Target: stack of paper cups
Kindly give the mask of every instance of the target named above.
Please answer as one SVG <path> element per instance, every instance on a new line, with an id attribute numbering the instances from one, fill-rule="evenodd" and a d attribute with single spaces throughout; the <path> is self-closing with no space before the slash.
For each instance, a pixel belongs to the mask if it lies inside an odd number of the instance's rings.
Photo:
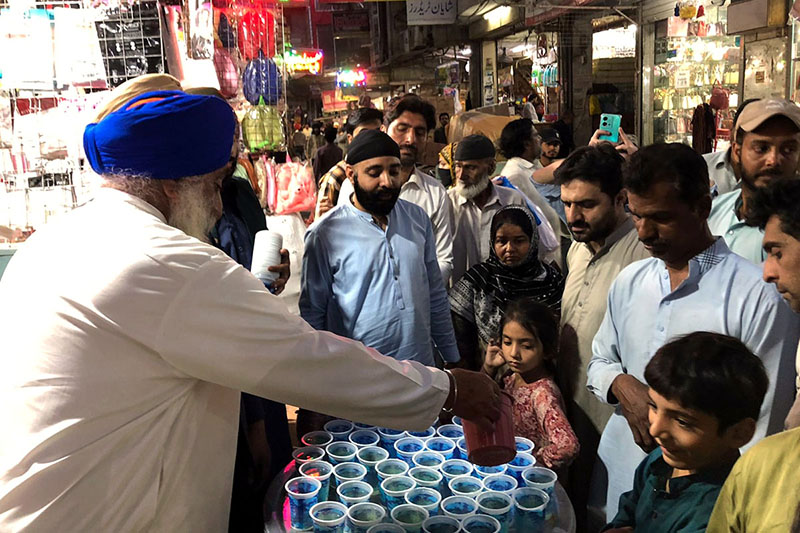
<path id="1" fill-rule="evenodd" d="M 280 274 L 267 270 L 271 266 L 279 266 L 281 261 L 280 251 L 282 247 L 282 243 L 283 239 L 280 233 L 267 230 L 263 230 L 256 233 L 251 268 L 251 272 L 264 283 L 270 284 L 278 278 Z"/>

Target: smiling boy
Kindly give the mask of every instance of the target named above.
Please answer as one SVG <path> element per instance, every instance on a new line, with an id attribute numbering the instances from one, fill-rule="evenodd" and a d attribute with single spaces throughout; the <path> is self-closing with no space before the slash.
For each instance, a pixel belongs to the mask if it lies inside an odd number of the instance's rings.
<path id="1" fill-rule="evenodd" d="M 768 380 L 762 363 L 745 345 L 732 337 L 708 332 L 696 332 L 676 339 L 660 348 L 645 369 L 645 377 L 649 387 L 649 410 L 650 434 L 658 446 L 637 468 L 632 490 L 621 495 L 617 514 L 604 531 L 646 531 L 650 533 L 704 531 L 722 486 L 739 455 L 739 449 L 752 438 L 762 402 L 768 386 Z"/>

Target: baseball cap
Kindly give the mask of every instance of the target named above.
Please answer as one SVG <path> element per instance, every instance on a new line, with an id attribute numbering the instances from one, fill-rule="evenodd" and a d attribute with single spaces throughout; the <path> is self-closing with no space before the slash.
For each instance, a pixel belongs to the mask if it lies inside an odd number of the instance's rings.
<path id="1" fill-rule="evenodd" d="M 550 144 L 557 144 L 555 143 L 561 144 L 560 134 L 555 129 L 549 128 L 544 130 L 543 130 L 541 134 L 541 138 L 542 142 Z"/>
<path id="2" fill-rule="evenodd" d="M 769 119 L 776 116 L 784 116 L 792 121 L 800 131 L 800 107 L 788 100 L 782 99 L 764 99 L 750 103 L 741 113 L 735 125 L 736 131 L 740 128 L 746 132 L 752 132 Z"/>

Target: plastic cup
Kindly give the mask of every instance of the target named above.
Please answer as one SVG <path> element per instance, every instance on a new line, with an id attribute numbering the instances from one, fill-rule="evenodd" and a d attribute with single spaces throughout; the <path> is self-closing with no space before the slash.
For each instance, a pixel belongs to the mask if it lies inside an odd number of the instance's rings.
<path id="1" fill-rule="evenodd" d="M 514 476 L 517 480 L 520 486 L 525 485 L 522 476 L 523 471 L 536 465 L 536 460 L 534 456 L 528 453 L 520 452 L 507 464 L 507 474 Z"/>
<path id="2" fill-rule="evenodd" d="M 517 531 L 538 531 L 544 528 L 546 520 L 546 509 L 549 502 L 549 496 L 542 490 L 530 487 L 525 487 L 516 490 L 513 494 L 515 506 L 515 527 Z"/>
<path id="3" fill-rule="evenodd" d="M 362 481 L 366 476 L 367 471 L 365 466 L 359 463 L 353 462 L 347 462 L 343 463 L 339 463 L 334 467 L 333 472 L 336 483 L 337 491 L 340 485 L 349 481 Z"/>
<path id="4" fill-rule="evenodd" d="M 378 434 L 376 432 L 369 430 L 354 430 L 348 437 L 349 441 L 359 447 L 375 446 L 379 444 L 380 439 Z"/>
<path id="5" fill-rule="evenodd" d="M 448 486 L 452 495 L 468 497 L 475 499 L 484 489 L 483 484 L 480 479 L 468 475 L 466 476 L 459 476 L 454 478 L 449 481 Z"/>
<path id="6" fill-rule="evenodd" d="M 466 460 L 458 459 L 452 459 L 444 462 L 440 467 L 440 469 L 447 484 L 452 479 L 459 476 L 467 476 L 472 474 L 473 470 L 473 465 Z"/>
<path id="7" fill-rule="evenodd" d="M 462 418 L 458 416 L 454 416 L 452 419 L 452 423 L 461 427 L 463 427 L 463 420 Z"/>
<path id="8" fill-rule="evenodd" d="M 424 441 L 435 436 L 436 436 L 437 432 L 435 428 L 431 426 L 425 430 L 421 431 L 407 431 L 408 436 L 418 438 Z"/>
<path id="9" fill-rule="evenodd" d="M 413 455 L 418 452 L 424 450 L 425 446 L 424 441 L 415 437 L 405 437 L 396 441 L 394 445 L 397 453 L 397 457 L 405 461 L 411 467 L 415 466 L 412 460 Z"/>
<path id="10" fill-rule="evenodd" d="M 507 465 L 487 466 L 483 466 L 477 465 L 473 467 L 475 472 L 479 478 L 483 479 L 491 475 L 501 474 L 505 474 L 507 470 Z"/>
<path id="11" fill-rule="evenodd" d="M 384 480 L 380 486 L 381 497 L 384 504 L 390 511 L 399 505 L 406 503 L 405 496 L 407 493 L 416 487 L 416 483 L 414 479 L 406 476 L 394 476 Z"/>
<path id="12" fill-rule="evenodd" d="M 373 425 L 363 423 L 353 422 L 354 426 L 354 430 L 364 429 L 373 431 L 377 432 L 377 427 Z"/>
<path id="13" fill-rule="evenodd" d="M 329 497 L 330 478 L 333 472 L 333 467 L 331 464 L 324 461 L 314 461 L 302 464 L 299 468 L 299 472 L 301 476 L 314 478 L 321 482 L 321 488 L 318 495 L 318 501 L 327 501 Z"/>
<path id="14" fill-rule="evenodd" d="M 461 530 L 461 526 L 458 520 L 445 516 L 432 516 L 423 522 L 422 529 L 424 533 L 459 533 Z"/>
<path id="15" fill-rule="evenodd" d="M 399 525 L 408 533 L 420 533 L 422 529 L 422 524 L 429 516 L 427 510 L 417 505 L 409 504 L 401 504 L 392 509 L 390 515 L 395 524 Z"/>
<path id="16" fill-rule="evenodd" d="M 373 491 L 372 487 L 363 481 L 347 481 L 342 483 L 341 483 L 337 489 L 337 493 L 340 501 L 348 507 L 350 507 L 356 504 L 366 502 L 370 499 Z"/>
<path id="17" fill-rule="evenodd" d="M 322 484 L 317 479 L 301 476 L 290 480 L 284 485 L 288 496 L 290 511 L 290 520 L 292 528 L 303 531 L 313 529 L 313 521 L 310 515 L 311 508 L 318 503 L 318 495 Z"/>
<path id="18" fill-rule="evenodd" d="M 380 437 L 380 445 L 390 453 L 390 458 L 397 458 L 397 453 L 394 445 L 396 441 L 407 436 L 405 431 L 388 428 L 377 428 L 377 431 Z"/>
<path id="19" fill-rule="evenodd" d="M 463 424 L 469 459 L 472 463 L 487 466 L 491 466 L 506 463 L 513 459 L 516 452 L 515 445 L 512 409 L 513 399 L 507 392 L 501 393 L 500 418 L 495 422 L 493 431 L 487 432 L 468 420 L 464 420 Z"/>
<path id="20" fill-rule="evenodd" d="M 511 494 L 519 485 L 516 478 L 507 474 L 494 474 L 483 479 L 483 484 L 486 490 Z"/>
<path id="21" fill-rule="evenodd" d="M 478 505 L 474 499 L 462 496 L 451 496 L 444 499 L 441 504 L 442 513 L 445 515 L 460 521 L 467 517 L 475 514 L 478 510 Z M 520 530 L 524 532 L 528 530 Z"/>
<path id="22" fill-rule="evenodd" d="M 476 499 L 481 513 L 487 515 L 494 517 L 501 525 L 500 533 L 507 533 L 513 520 L 514 501 L 512 495 L 500 492 L 488 491 L 479 495 Z"/>
<path id="23" fill-rule="evenodd" d="M 397 524 L 388 524 L 379 524 L 371 527 L 366 533 L 405 533 L 405 529 Z"/>
<path id="24" fill-rule="evenodd" d="M 433 468 L 439 468 L 446 460 L 444 456 L 440 453 L 428 450 L 422 450 L 422 451 L 415 453 L 412 457 L 413 466 L 419 466 Z"/>
<path id="25" fill-rule="evenodd" d="M 447 438 L 451 440 L 455 443 L 456 441 L 464 436 L 463 429 L 460 425 L 454 424 L 448 424 L 440 426 L 437 430 L 437 432 L 440 437 Z"/>
<path id="26" fill-rule="evenodd" d="M 468 453 L 467 449 L 466 440 L 463 436 L 456 441 L 456 447 L 458 458 L 466 460 L 468 459 Z"/>
<path id="27" fill-rule="evenodd" d="M 354 461 L 356 453 L 358 449 L 354 444 L 347 442 L 337 442 L 335 441 L 328 445 L 325 450 L 331 463 L 335 465 L 341 463 Z"/>
<path id="28" fill-rule="evenodd" d="M 491 516 L 481 515 L 474 515 L 464 519 L 462 523 L 462 531 L 465 533 L 499 533 L 501 530 L 501 525 L 497 519 Z"/>
<path id="29" fill-rule="evenodd" d="M 405 496 L 406 503 L 417 505 L 424 508 L 428 511 L 430 517 L 438 514 L 439 508 L 442 498 L 441 494 L 435 489 L 424 487 L 417 487 L 409 491 Z"/>
<path id="30" fill-rule="evenodd" d="M 358 462 L 364 465 L 367 469 L 367 475 L 364 480 L 374 488 L 378 488 L 379 482 L 375 468 L 378 463 L 389 458 L 389 452 L 382 448 L 375 446 L 362 447 L 357 451 L 356 458 Z"/>
<path id="31" fill-rule="evenodd" d="M 439 453 L 443 456 L 445 460 L 452 459 L 456 449 L 455 441 L 445 437 L 432 437 L 425 442 L 427 450 Z"/>
<path id="32" fill-rule="evenodd" d="M 406 474 L 409 470 L 408 464 L 404 461 L 400 459 L 394 459 L 390 458 L 378 463 L 375 468 L 379 483 L 391 477 L 407 475 Z"/>
<path id="33" fill-rule="evenodd" d="M 438 491 L 440 490 L 443 478 L 442 473 L 436 469 L 424 467 L 413 467 L 408 472 L 408 476 L 414 478 L 418 487 L 422 487 L 431 488 Z"/>
<path id="34" fill-rule="evenodd" d="M 532 440 L 519 436 L 515 436 L 515 447 L 517 452 L 521 452 L 528 453 L 532 454 L 535 448 L 535 444 Z"/>
<path id="35" fill-rule="evenodd" d="M 324 449 L 314 446 L 305 446 L 293 450 L 292 457 L 297 465 L 301 465 L 309 462 L 323 460 L 325 456 L 326 452 Z"/>
<path id="36" fill-rule="evenodd" d="M 301 439 L 302 444 L 306 446 L 314 446 L 324 448 L 334 440 L 331 434 L 325 431 L 311 431 L 313 432 L 306 433 Z"/>
<path id="37" fill-rule="evenodd" d="M 328 422 L 323 426 L 324 430 L 331 434 L 333 437 L 334 441 L 347 441 L 348 436 L 354 429 L 353 423 L 349 421 L 340 419 L 336 419 Z"/>
<path id="38" fill-rule="evenodd" d="M 558 514 L 557 499 L 555 493 L 555 485 L 558 479 L 557 473 L 547 468 L 534 466 L 524 470 L 522 474 L 523 481 L 526 486 L 543 490 L 548 496 L 550 500 L 547 507 L 546 516 L 546 520 L 551 520 Z"/>
<path id="39" fill-rule="evenodd" d="M 310 511 L 310 515 L 313 522 L 314 533 L 344 533 L 345 529 L 345 522 L 347 514 L 347 509 L 343 504 L 336 502 L 321 502 L 314 505 Z"/>
<path id="40" fill-rule="evenodd" d="M 386 510 L 378 504 L 367 502 L 353 504 L 348 510 L 346 523 L 350 533 L 366 533 L 373 526 L 380 524 L 386 516 Z"/>
<path id="41" fill-rule="evenodd" d="M 278 278 L 280 273 L 269 271 L 267 267 L 280 265 L 281 259 L 280 252 L 283 242 L 282 234 L 273 231 L 265 230 L 256 232 L 253 248 L 251 270 L 252 274 L 266 284 L 270 284 Z"/>

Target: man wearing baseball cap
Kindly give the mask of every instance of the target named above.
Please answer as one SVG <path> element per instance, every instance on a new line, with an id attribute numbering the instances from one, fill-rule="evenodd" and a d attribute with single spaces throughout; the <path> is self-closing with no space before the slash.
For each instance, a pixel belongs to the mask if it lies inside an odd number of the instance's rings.
<path id="1" fill-rule="evenodd" d="M 732 251 L 757 264 L 762 263 L 766 257 L 762 247 L 763 230 L 747 224 L 748 208 L 756 191 L 777 178 L 796 177 L 800 158 L 800 108 L 789 100 L 777 99 L 765 99 L 750 103 L 741 113 L 734 126 L 735 134 L 731 148 L 731 162 L 736 173 L 740 178 L 740 188 L 720 196 L 714 200 L 708 222 L 712 234 L 722 236 Z"/>
<path id="2" fill-rule="evenodd" d="M 541 131 L 541 151 L 539 159 L 534 162 L 534 170 L 546 167 L 557 160 L 561 148 L 562 142 L 559 133 L 554 129 L 548 128 Z M 553 184 L 542 184 L 534 181 L 534 185 L 539 193 L 545 198 L 550 205 L 558 214 L 561 219 L 566 221 L 566 216 L 563 204 L 560 195 L 560 186 Z"/>

